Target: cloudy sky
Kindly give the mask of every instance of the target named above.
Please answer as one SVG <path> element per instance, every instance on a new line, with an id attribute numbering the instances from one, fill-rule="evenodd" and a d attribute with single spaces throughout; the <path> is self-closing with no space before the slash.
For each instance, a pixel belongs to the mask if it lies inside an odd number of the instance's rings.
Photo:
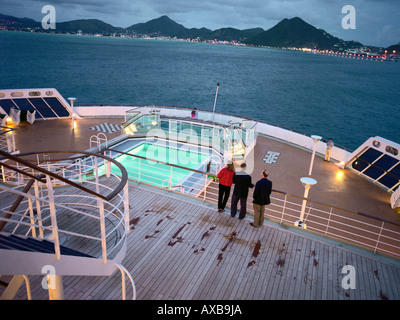
<path id="1" fill-rule="evenodd" d="M 206 27 L 213 30 L 225 27 L 231 27 L 242 29 L 260 27 L 266 30 L 272 27 L 284 18 L 291 18 L 297 16 L 311 24 L 345 40 L 356 40 L 366 45 L 387 46 L 400 43 L 400 0 L 394 0 L 231 0 L 85 0 L 0 0 L 0 13 L 20 17 L 28 17 L 40 22 L 45 15 L 41 13 L 43 5 L 53 5 L 56 10 L 56 21 L 60 22 L 78 19 L 89 19 L 96 18 L 117 27 L 128 27 L 134 24 L 157 18 L 165 14 L 178 23 L 188 28 L 197 27 Z M 343 29 L 342 20 L 347 15 L 341 11 L 344 5 L 352 5 L 355 9 L 355 29 Z"/>

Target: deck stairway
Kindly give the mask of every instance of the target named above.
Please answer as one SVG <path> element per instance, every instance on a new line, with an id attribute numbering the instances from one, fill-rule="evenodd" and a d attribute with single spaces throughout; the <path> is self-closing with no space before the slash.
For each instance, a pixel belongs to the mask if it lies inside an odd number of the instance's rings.
<path id="1" fill-rule="evenodd" d="M 0 249 L 17 250 L 22 251 L 35 252 L 49 254 L 55 254 L 55 250 L 54 243 L 50 241 L 45 240 L 41 240 L 30 237 L 26 237 L 18 236 L 13 234 L 5 235 L 0 232 Z M 65 247 L 60 245 L 60 251 L 61 255 L 65 255 L 81 257 L 94 258 L 89 255 L 82 252 Z"/>
<path id="2" fill-rule="evenodd" d="M 45 284 L 54 284 L 46 287 L 42 284 L 43 289 L 48 289 L 50 299 L 63 299 L 62 276 L 110 276 L 119 270 L 122 278 L 122 298 L 125 299 L 125 280 L 127 276 L 133 287 L 133 298 L 136 294 L 134 284 L 131 276 L 121 264 L 126 252 L 126 241 L 129 230 L 129 213 L 127 176 L 125 168 L 113 160 L 104 156 L 85 152 L 67 151 L 49 152 L 59 159 L 40 163 L 40 153 L 36 155 L 36 163 L 27 158 L 33 154 L 24 154 L 16 156 L 0 151 L 0 157 L 2 169 L 2 181 L 0 185 L 0 266 L 1 284 L 5 289 L 0 295 L 0 299 L 5 300 L 13 299 L 25 281 L 28 299 L 32 299 L 28 276 L 42 275 L 46 279 Z M 99 169 L 99 164 L 110 162 L 121 170 L 121 174 L 117 177 Z M 69 152 L 75 156 L 66 157 Z M 10 280 L 5 282 L 4 276 Z"/>

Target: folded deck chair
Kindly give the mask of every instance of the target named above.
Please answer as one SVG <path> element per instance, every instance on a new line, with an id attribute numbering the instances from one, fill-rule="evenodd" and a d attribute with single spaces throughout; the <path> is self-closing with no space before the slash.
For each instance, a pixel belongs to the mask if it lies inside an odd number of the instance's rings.
<path id="1" fill-rule="evenodd" d="M 36 110 L 32 111 L 31 113 L 31 111 L 27 111 L 27 122 L 30 122 L 28 123 L 33 124 L 35 121 Z"/>
<path id="2" fill-rule="evenodd" d="M 19 124 L 20 120 L 20 118 L 21 110 L 15 109 L 16 108 L 11 108 L 10 111 L 10 115 L 14 124 L 17 125 Z"/>

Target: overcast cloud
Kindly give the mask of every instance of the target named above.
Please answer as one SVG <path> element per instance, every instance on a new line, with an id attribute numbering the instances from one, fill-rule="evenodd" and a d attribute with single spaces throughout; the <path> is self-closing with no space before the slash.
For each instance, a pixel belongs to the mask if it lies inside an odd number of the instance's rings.
<path id="1" fill-rule="evenodd" d="M 266 30 L 272 27 L 284 18 L 291 18 L 297 16 L 311 24 L 345 40 L 356 40 L 366 45 L 388 46 L 400 42 L 400 0 L 394 0 L 318 0 L 192 0 L 55 0 L 51 1 L 31 0 L 1 0 L 0 7 L 0 13 L 20 17 L 26 17 L 41 21 L 44 15 L 41 11 L 42 7 L 49 4 L 55 6 L 57 22 L 79 19 L 89 19 L 96 18 L 117 27 L 126 27 L 153 19 L 165 14 L 178 23 L 188 28 L 195 28 L 205 27 L 213 30 L 225 27 L 231 27 L 242 29 L 260 27 Z M 356 10 L 356 30 L 342 29 L 342 18 L 346 15 L 341 13 L 343 5 L 352 4 Z"/>

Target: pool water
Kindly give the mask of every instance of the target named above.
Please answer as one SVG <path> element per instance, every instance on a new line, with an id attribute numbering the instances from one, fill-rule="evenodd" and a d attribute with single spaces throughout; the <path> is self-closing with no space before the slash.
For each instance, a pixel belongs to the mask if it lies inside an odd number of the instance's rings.
<path id="1" fill-rule="evenodd" d="M 138 181 L 143 182 L 160 187 L 165 187 L 174 186 L 182 184 L 182 180 L 192 172 L 183 168 L 201 170 L 209 156 L 209 155 L 194 151 L 193 148 L 173 148 L 156 144 L 147 143 L 143 143 L 135 147 L 126 153 L 146 158 L 146 159 L 124 155 L 120 155 L 114 159 L 119 162 L 126 168 L 129 178 Z M 117 175 L 119 171 L 115 165 L 111 165 L 111 171 Z M 99 174 L 103 174 L 105 169 L 101 165 Z M 167 164 L 177 165 L 181 167 L 174 167 Z M 169 164 L 160 163 L 151 160 L 164 162 Z"/>

